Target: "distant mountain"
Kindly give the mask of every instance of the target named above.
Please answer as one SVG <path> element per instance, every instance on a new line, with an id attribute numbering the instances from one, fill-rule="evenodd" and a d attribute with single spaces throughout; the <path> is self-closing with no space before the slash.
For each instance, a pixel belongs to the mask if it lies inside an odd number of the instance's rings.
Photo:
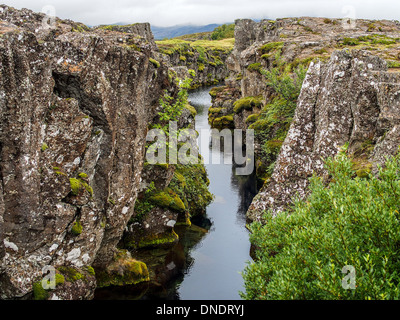
<path id="1" fill-rule="evenodd" d="M 210 24 L 205 26 L 185 25 L 180 25 L 169 27 L 164 27 L 150 26 L 156 40 L 162 40 L 166 38 L 173 38 L 178 37 L 183 35 L 213 31 L 217 27 L 221 24 Z"/>

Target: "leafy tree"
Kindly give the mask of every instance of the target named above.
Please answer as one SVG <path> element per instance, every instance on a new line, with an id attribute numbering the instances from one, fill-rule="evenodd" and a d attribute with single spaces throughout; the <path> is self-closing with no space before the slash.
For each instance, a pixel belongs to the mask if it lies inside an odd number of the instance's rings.
<path id="1" fill-rule="evenodd" d="M 246 299 L 361 299 L 399 299 L 400 277 L 400 155 L 387 160 L 385 168 L 380 168 L 377 177 L 370 175 L 366 178 L 358 178 L 353 171 L 351 161 L 345 152 L 341 152 L 336 159 L 328 159 L 326 165 L 332 180 L 327 187 L 321 178 L 314 176 L 311 180 L 310 195 L 306 201 L 297 201 L 293 209 L 274 218 L 269 214 L 265 214 L 265 226 L 255 222 L 251 227 L 251 241 L 258 248 L 256 262 L 247 266 L 244 275 L 246 292 L 240 294 Z M 354 266 L 356 273 L 356 290 L 347 290 L 342 287 L 342 281 L 345 276 L 342 272 L 343 266 Z"/>
<path id="2" fill-rule="evenodd" d="M 235 24 L 225 24 L 218 27 L 212 32 L 211 37 L 212 40 L 221 40 L 230 38 L 234 38 L 234 34 Z"/>

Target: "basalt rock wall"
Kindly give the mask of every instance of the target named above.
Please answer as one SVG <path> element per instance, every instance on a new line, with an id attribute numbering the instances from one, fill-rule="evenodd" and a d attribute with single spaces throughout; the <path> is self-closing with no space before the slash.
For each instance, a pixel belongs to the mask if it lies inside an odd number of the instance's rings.
<path id="1" fill-rule="evenodd" d="M 65 281 L 65 290 L 58 290 L 51 298 L 78 299 L 91 298 L 95 284 L 89 266 L 103 268 L 110 263 L 127 224 L 133 214 L 143 166 L 147 129 L 159 111 L 159 101 L 165 89 L 175 90 L 169 79 L 167 66 L 163 63 L 155 64 L 148 60 L 156 55 L 152 42 L 134 33 L 81 29 L 74 23 L 57 19 L 54 27 L 43 28 L 44 15 L 25 10 L 20 11 L 1 5 L 0 16 L 0 258 L 0 298 L 22 297 L 32 292 L 33 283 L 42 277 L 42 267 L 69 268 L 80 271 Z"/>

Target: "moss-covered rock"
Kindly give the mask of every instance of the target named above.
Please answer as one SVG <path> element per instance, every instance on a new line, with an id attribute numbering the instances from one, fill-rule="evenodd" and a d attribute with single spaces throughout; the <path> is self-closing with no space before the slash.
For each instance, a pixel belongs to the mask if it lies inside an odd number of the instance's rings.
<path id="1" fill-rule="evenodd" d="M 179 236 L 172 229 L 172 231 L 159 234 L 150 235 L 150 236 L 142 238 L 139 242 L 129 247 L 137 249 L 145 248 L 149 248 L 163 246 L 169 246 L 169 245 L 177 243 L 179 240 Z"/>
<path id="2" fill-rule="evenodd" d="M 78 220 L 76 221 L 75 221 L 72 227 L 71 232 L 73 235 L 78 236 L 82 233 L 83 229 L 81 222 Z"/>
<path id="3" fill-rule="evenodd" d="M 130 253 L 124 250 L 121 250 L 116 254 L 112 263 L 104 270 L 97 270 L 96 275 L 97 283 L 99 288 L 113 286 L 119 286 L 134 285 L 143 282 L 149 281 L 149 273 L 146 264 L 140 261 L 138 261 L 132 258 Z"/>
<path id="4" fill-rule="evenodd" d="M 169 208 L 176 211 L 181 212 L 185 212 L 186 210 L 184 203 L 174 191 L 168 188 L 165 191 L 159 192 L 151 196 L 149 200 L 156 205 L 165 208 Z"/>
<path id="5" fill-rule="evenodd" d="M 224 116 L 217 118 L 214 119 L 212 123 L 212 127 L 218 129 L 229 128 L 233 129 L 234 127 L 234 119 L 233 115 L 227 115 L 229 116 Z"/>
<path id="6" fill-rule="evenodd" d="M 234 111 L 236 114 L 241 112 L 244 110 L 251 110 L 254 108 L 261 108 L 263 105 L 263 97 L 261 96 L 258 96 L 254 97 L 246 97 L 239 100 L 234 103 Z"/>
<path id="7" fill-rule="evenodd" d="M 155 68 L 160 68 L 161 65 L 159 64 L 161 63 L 156 60 L 152 58 L 149 58 L 149 61 L 153 64 Z"/>

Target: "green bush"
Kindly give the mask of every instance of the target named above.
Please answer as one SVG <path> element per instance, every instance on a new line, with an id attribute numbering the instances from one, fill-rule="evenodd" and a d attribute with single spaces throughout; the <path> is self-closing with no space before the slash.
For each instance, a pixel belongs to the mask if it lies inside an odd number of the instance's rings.
<path id="1" fill-rule="evenodd" d="M 212 40 L 219 40 L 231 38 L 235 38 L 234 37 L 235 24 L 225 24 L 218 27 L 212 32 L 211 37 Z"/>
<path id="2" fill-rule="evenodd" d="M 379 168 L 379 173 L 377 177 L 370 175 L 365 178 L 359 178 L 355 174 L 351 160 L 343 151 L 335 160 L 327 160 L 326 165 L 332 180 L 327 187 L 321 178 L 314 176 L 311 180 L 310 195 L 306 201 L 297 201 L 291 211 L 279 214 L 273 219 L 270 213 L 265 215 L 265 226 L 255 222 L 251 227 L 252 234 L 251 241 L 256 247 L 256 262 L 248 265 L 244 273 L 246 293 L 241 293 L 244 299 L 305 299 L 309 300 L 330 299 L 399 299 L 400 277 L 400 219 L 399 215 L 400 181 L 400 155 L 387 161 L 385 169 Z M 356 290 L 345 290 L 342 286 L 342 280 L 347 275 L 342 273 L 343 266 L 354 266 L 356 273 Z"/>

